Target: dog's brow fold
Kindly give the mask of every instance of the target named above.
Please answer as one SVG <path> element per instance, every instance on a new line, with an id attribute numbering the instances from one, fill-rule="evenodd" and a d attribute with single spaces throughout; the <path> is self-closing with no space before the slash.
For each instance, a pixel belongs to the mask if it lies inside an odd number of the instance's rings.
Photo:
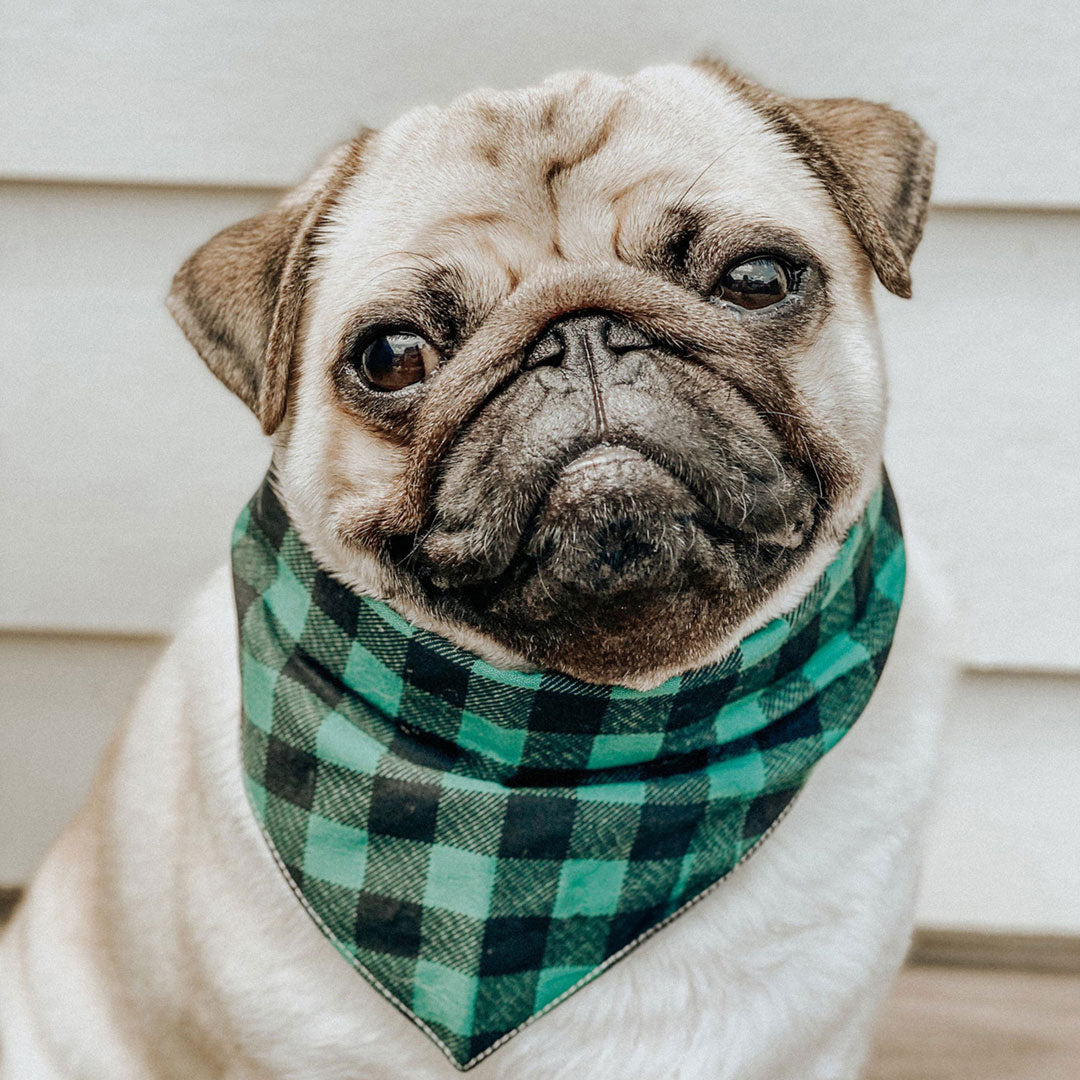
<path id="1" fill-rule="evenodd" d="M 417 299 L 429 324 L 438 332 L 444 342 L 451 345 L 456 344 L 470 324 L 470 311 L 465 298 L 468 294 L 461 271 L 457 267 L 446 265 L 435 265 L 420 271 L 417 282 Z"/>
<path id="2" fill-rule="evenodd" d="M 792 231 L 777 229 L 768 223 L 718 217 L 706 209 L 677 202 L 660 211 L 642 247 L 629 250 L 622 235 L 623 217 L 617 213 L 612 238 L 613 255 L 628 266 L 646 270 L 697 292 L 723 263 L 756 250 L 783 250 L 797 261 L 818 264 L 809 245 Z M 404 322 L 415 321 L 420 328 L 435 335 L 449 349 L 457 348 L 477 327 L 491 308 L 479 310 L 469 301 L 476 291 L 469 286 L 469 272 L 462 266 L 411 250 L 391 253 L 409 259 L 424 260 L 424 265 L 390 267 L 383 274 L 406 273 L 411 279 L 399 296 L 401 318 Z M 454 214 L 438 222 L 437 229 L 510 221 L 501 211 Z M 488 253 L 500 263 L 512 293 L 520 282 L 520 273 L 502 259 L 493 245 L 488 244 Z M 624 188 L 611 199 L 616 207 L 642 180 Z M 387 324 L 398 321 L 389 316 Z"/>
<path id="3" fill-rule="evenodd" d="M 648 260 L 651 266 L 674 278 L 682 276 L 688 267 L 694 245 L 706 228 L 708 223 L 701 211 L 681 205 L 670 206 L 663 214 L 657 237 L 648 254 Z"/>

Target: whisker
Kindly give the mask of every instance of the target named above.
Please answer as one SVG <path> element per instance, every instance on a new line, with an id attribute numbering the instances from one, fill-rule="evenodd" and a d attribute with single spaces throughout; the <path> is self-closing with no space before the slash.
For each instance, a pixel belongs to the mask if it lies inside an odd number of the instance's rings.
<path id="1" fill-rule="evenodd" d="M 721 151 L 704 167 L 674 204 L 675 209 L 683 208 L 685 200 L 693 189 L 709 171 L 739 143 L 745 138 L 745 134 L 741 134 Z"/>

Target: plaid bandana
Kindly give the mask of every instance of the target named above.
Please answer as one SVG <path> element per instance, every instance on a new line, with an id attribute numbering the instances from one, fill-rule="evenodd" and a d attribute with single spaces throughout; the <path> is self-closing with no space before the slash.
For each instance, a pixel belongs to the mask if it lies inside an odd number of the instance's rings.
<path id="1" fill-rule="evenodd" d="M 357 971 L 428 1034 L 458 1068 L 467 1069 L 600 973 L 718 884 L 775 826 L 817 762 L 850 729 L 871 696 L 891 644 L 904 583 L 904 553 L 896 507 L 886 479 L 835 558 L 797 608 L 747 637 L 725 659 L 643 692 L 585 683 L 556 673 L 503 670 L 408 622 L 379 602 L 358 596 L 318 568 L 291 526 L 268 478 L 238 519 L 232 543 L 243 695 L 242 744 L 247 791 L 272 853 L 308 914 Z"/>

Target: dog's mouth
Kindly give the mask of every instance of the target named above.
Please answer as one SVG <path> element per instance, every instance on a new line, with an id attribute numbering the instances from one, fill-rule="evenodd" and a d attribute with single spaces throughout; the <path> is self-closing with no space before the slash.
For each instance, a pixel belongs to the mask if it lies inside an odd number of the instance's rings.
<path id="1" fill-rule="evenodd" d="M 629 446 L 601 444 L 575 458 L 560 471 L 524 536 L 523 553 L 536 562 L 537 573 L 547 572 L 559 586 L 581 594 L 610 597 L 632 590 L 669 588 L 675 586 L 688 565 L 732 571 L 737 565 L 736 544 L 776 545 L 793 549 L 802 544 L 813 522 L 803 519 L 785 521 L 767 533 L 746 525 L 745 517 L 737 521 L 723 521 L 707 507 L 707 493 L 693 491 L 693 478 L 682 479 L 659 461 Z"/>
<path id="2" fill-rule="evenodd" d="M 446 600 L 476 612 L 534 613 L 574 600 L 583 615 L 588 607 L 640 603 L 642 596 L 692 588 L 704 580 L 724 581 L 728 588 L 752 588 L 764 567 L 784 570 L 811 539 L 815 526 L 815 504 L 798 485 L 793 485 L 775 457 L 772 477 L 751 470 L 739 473 L 738 490 L 711 483 L 707 471 L 659 447 L 608 441 L 572 447 L 499 497 L 493 491 L 463 529 L 449 513 L 438 514 L 425 535 L 412 539 L 400 565 L 415 574 L 430 598 Z M 439 492 L 453 485 L 445 478 Z"/>

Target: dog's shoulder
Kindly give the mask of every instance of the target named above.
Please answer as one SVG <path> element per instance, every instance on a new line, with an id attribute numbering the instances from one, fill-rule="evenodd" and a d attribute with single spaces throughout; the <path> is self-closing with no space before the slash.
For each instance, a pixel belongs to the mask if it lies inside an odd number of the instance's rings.
<path id="1" fill-rule="evenodd" d="M 171 641 L 145 681 L 124 726 L 119 745 L 156 759 L 157 749 L 184 736 L 185 732 L 199 736 L 193 729 L 235 727 L 239 717 L 240 689 L 236 617 L 231 576 L 228 565 L 222 565 L 211 575 L 193 601 L 188 604 Z"/>
<path id="2" fill-rule="evenodd" d="M 232 576 L 228 564 L 223 564 L 214 571 L 189 606 L 165 657 L 165 663 L 171 666 L 186 706 L 195 717 L 233 717 L 239 709 L 240 693 L 237 622 Z"/>

